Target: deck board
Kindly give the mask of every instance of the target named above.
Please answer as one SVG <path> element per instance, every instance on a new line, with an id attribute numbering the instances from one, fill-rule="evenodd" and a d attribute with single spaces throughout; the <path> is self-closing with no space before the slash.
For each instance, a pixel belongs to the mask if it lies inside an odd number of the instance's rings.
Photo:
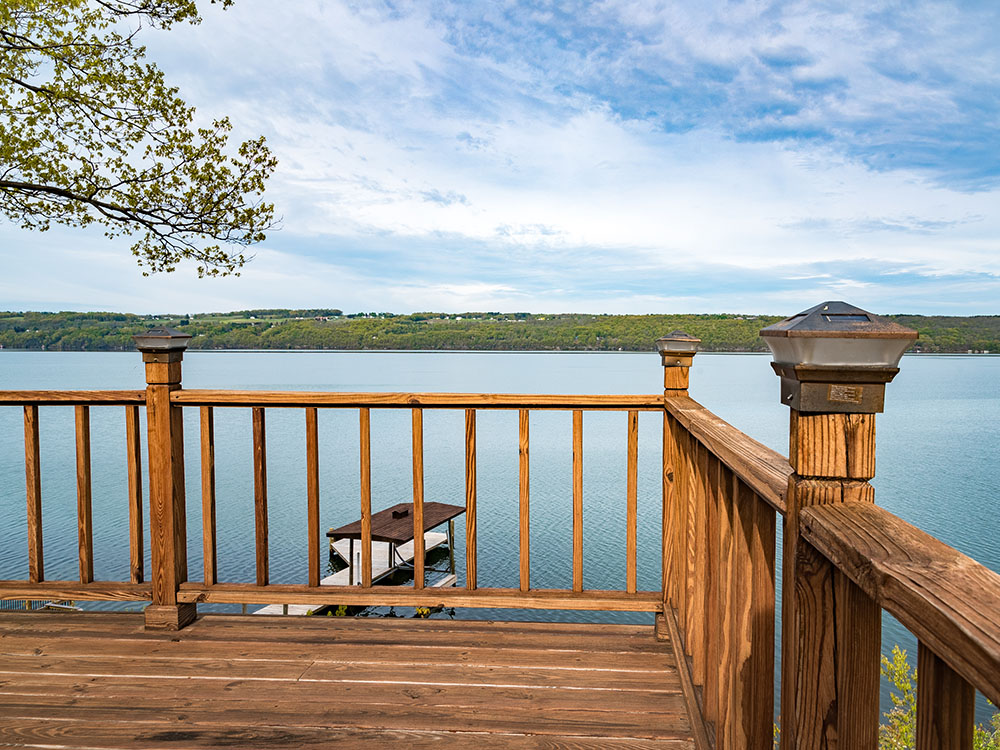
<path id="1" fill-rule="evenodd" d="M 557 748 L 576 749 L 690 750 L 694 747 L 685 704 L 670 644 L 654 640 L 650 627 L 561 623 L 502 623 L 440 620 L 317 618 L 208 615 L 178 633 L 145 633 L 141 615 L 100 613 L 3 613 L 0 617 L 0 746 L 42 746 L 76 748 L 260 746 L 282 748 L 347 743 L 346 747 L 378 747 L 395 741 L 409 747 Z"/>

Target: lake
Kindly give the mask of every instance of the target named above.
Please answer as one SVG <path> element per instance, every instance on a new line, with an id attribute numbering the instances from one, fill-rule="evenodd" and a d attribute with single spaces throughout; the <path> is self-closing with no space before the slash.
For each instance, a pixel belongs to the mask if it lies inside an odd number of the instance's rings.
<path id="1" fill-rule="evenodd" d="M 876 503 L 1000 572 L 1000 528 L 994 470 L 1000 458 L 1000 356 L 907 355 L 895 381 L 887 387 L 885 413 L 877 417 Z M 185 355 L 183 383 L 187 388 L 368 391 L 435 391 L 571 393 L 661 393 L 662 371 L 656 353 L 308 352 L 191 352 Z M 589 588 L 621 588 L 624 582 L 626 415 L 595 412 L 584 414 L 584 585 Z M 571 586 L 571 418 L 569 412 L 533 412 L 531 419 L 532 586 Z M 517 586 L 517 413 L 481 411 L 478 418 L 479 536 L 479 586 Z M 698 354 L 691 372 L 691 395 L 724 419 L 782 454 L 787 454 L 788 410 L 778 403 L 778 381 L 765 354 Z M 278 583 L 305 582 L 305 524 L 304 419 L 302 409 L 270 409 L 267 415 L 271 581 Z M 254 576 L 253 497 L 249 408 L 216 410 L 219 580 L 252 581 Z M 122 407 L 92 408 L 95 577 L 126 581 L 128 573 L 124 424 Z M 73 409 L 41 407 L 43 518 L 46 578 L 77 578 L 77 556 Z M 27 352 L 0 350 L 0 389 L 141 389 L 145 383 L 138 353 Z M 358 425 L 357 410 L 320 411 L 321 526 L 336 527 L 359 518 Z M 26 522 L 21 408 L 0 408 L 0 578 L 26 578 Z M 653 589 L 659 586 L 661 416 L 640 414 L 639 463 L 639 588 Z M 411 499 L 409 410 L 372 410 L 373 510 Z M 427 500 L 464 504 L 464 414 L 457 410 L 425 413 L 425 496 Z M 189 577 L 202 576 L 197 410 L 186 409 L 189 552 Z M 458 616 L 533 619 L 588 619 L 594 613 L 465 610 Z M 916 662 L 916 641 L 888 615 L 883 628 L 883 652 L 899 642 Z M 645 623 L 649 614 L 605 614 L 602 619 Z M 464 578 L 463 544 L 456 555 L 460 583 Z M 461 517 L 456 538 L 465 539 Z"/>

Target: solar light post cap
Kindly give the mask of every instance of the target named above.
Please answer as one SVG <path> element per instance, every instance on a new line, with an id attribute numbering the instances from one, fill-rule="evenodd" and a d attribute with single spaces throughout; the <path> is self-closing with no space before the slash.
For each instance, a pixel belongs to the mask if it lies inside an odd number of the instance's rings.
<path id="1" fill-rule="evenodd" d="M 133 336 L 136 347 L 143 355 L 143 361 L 147 363 L 166 363 L 180 361 L 192 335 L 164 326 L 158 326 L 142 334 L 138 334 Z"/>
<path id="2" fill-rule="evenodd" d="M 883 411 L 885 385 L 897 375 L 900 357 L 918 336 L 916 331 L 841 301 L 830 301 L 822 303 L 761 330 L 760 334 L 772 352 L 772 367 L 781 379 L 781 402 L 799 411 L 838 413 L 878 413 Z"/>
<path id="3" fill-rule="evenodd" d="M 697 352 L 701 340 L 678 329 L 668 334 L 659 338 L 656 343 L 657 349 L 661 356 L 661 362 L 664 367 L 691 367 L 692 359 Z"/>

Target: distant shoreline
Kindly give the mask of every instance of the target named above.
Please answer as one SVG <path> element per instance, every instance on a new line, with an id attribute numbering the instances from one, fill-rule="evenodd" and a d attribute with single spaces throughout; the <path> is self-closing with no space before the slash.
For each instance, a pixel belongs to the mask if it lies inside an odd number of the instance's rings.
<path id="1" fill-rule="evenodd" d="M 462 351 L 485 352 L 611 351 L 652 352 L 659 337 L 678 329 L 701 339 L 701 351 L 727 353 L 767 353 L 767 348 L 758 333 L 781 317 L 731 314 L 669 315 L 610 315 L 477 312 L 456 314 L 422 312 L 408 315 L 385 313 L 344 314 L 338 309 L 289 310 L 271 309 L 177 316 L 146 316 L 121 313 L 80 313 L 0 312 L 0 347 L 28 351 L 133 351 L 132 336 L 163 325 L 191 335 L 189 351 Z M 1000 353 L 1000 315 L 963 317 L 894 315 L 891 319 L 919 331 L 920 337 L 912 353 Z"/>

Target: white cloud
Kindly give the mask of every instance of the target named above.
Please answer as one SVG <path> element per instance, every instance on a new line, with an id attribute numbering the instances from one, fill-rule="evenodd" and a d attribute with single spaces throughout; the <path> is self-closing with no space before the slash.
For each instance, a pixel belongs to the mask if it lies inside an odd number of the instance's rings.
<path id="1" fill-rule="evenodd" d="M 935 4 L 916 4 L 904 13 L 854 3 L 831 9 L 811 3 L 712 3 L 700 6 L 608 0 L 562 16 L 557 8 L 533 16 L 496 5 L 472 7 L 444 2 L 392 10 L 380 3 L 303 2 L 279 12 L 264 0 L 243 0 L 227 12 L 206 5 L 203 25 L 148 36 L 150 51 L 205 117 L 230 113 L 242 138 L 264 132 L 281 163 L 268 191 L 284 221 L 238 280 L 194 281 L 185 271 L 144 281 L 126 252 L 86 234 L 57 233 L 45 240 L 0 228 L 0 239 L 36 249 L 6 263 L 0 299 L 136 310 L 325 305 L 353 309 L 574 309 L 601 311 L 737 308 L 758 312 L 795 294 L 782 285 L 812 283 L 803 293 L 839 293 L 895 300 L 923 283 L 923 310 L 935 304 L 995 312 L 995 277 L 1000 274 L 998 188 L 967 191 L 968 163 L 954 185 L 919 165 L 920 148 L 950 148 L 914 127 L 968 117 L 969 94 L 1000 79 L 1000 55 L 973 23 L 976 12 L 948 13 Z M 796 132 L 827 131 L 827 137 L 758 137 L 768 127 Z M 52 265 L 68 271 L 57 284 L 45 280 Z M 974 72 L 959 62 L 974 50 L 980 63 Z M 891 149 L 909 150 L 895 167 Z M 62 241 L 79 249 L 66 255 Z"/>

